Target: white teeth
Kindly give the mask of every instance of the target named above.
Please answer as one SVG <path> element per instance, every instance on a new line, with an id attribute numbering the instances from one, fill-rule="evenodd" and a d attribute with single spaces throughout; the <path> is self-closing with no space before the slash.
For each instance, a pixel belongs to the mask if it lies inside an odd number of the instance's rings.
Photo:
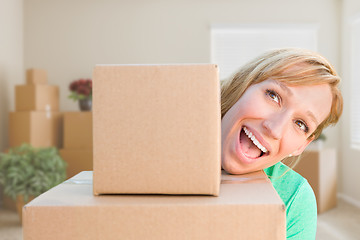
<path id="1" fill-rule="evenodd" d="M 262 146 L 252 133 L 253 132 L 251 132 L 245 127 L 243 128 L 245 133 L 260 150 L 265 153 L 268 151 L 264 146 Z"/>

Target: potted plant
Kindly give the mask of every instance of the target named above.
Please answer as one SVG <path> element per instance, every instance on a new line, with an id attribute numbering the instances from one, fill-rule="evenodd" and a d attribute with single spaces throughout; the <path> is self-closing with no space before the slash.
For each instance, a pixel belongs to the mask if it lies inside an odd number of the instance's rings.
<path id="1" fill-rule="evenodd" d="M 69 96 L 67 96 L 71 99 L 75 101 L 79 101 L 79 106 L 81 111 L 91 111 L 92 105 L 92 80 L 90 79 L 79 79 L 70 83 L 69 88 L 71 92 Z"/>
<path id="2" fill-rule="evenodd" d="M 43 148 L 35 148 L 26 143 L 18 147 L 12 148 L 6 153 L 0 153 L 0 184 L 3 185 L 4 194 L 17 201 L 17 207 L 18 213 L 21 219 L 23 205 L 33 198 L 37 196 L 62 182 L 66 179 L 66 162 L 60 157 L 56 148 L 55 147 Z"/>

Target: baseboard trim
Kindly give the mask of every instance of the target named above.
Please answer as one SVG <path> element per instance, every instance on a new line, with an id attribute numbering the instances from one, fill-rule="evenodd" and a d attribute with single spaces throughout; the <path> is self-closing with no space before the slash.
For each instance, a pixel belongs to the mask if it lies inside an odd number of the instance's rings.
<path id="1" fill-rule="evenodd" d="M 360 201 L 357 200 L 347 195 L 342 193 L 338 193 L 337 196 L 340 199 L 360 209 Z"/>

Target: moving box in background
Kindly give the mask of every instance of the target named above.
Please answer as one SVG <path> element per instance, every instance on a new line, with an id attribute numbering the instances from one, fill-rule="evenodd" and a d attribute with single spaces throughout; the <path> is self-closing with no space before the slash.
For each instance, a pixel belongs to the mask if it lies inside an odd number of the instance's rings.
<path id="1" fill-rule="evenodd" d="M 28 69 L 26 72 L 26 85 L 15 85 L 15 112 L 9 112 L 9 147 L 18 147 L 24 143 L 28 143 L 34 147 L 55 147 L 60 148 L 62 145 L 62 113 L 58 112 L 59 108 L 59 90 L 58 86 L 53 86 L 47 85 L 48 80 L 46 70 L 42 69 Z M 14 201 L 5 195 L 3 203 L 6 208 L 15 209 L 16 207 Z"/>
<path id="2" fill-rule="evenodd" d="M 92 112 L 64 112 L 64 149 L 92 149 L 93 144 L 92 139 Z M 93 170 L 91 169 L 83 169 L 86 170 Z"/>
<path id="3" fill-rule="evenodd" d="M 219 197 L 208 196 L 136 195 L 108 195 L 94 196 L 92 190 L 92 172 L 83 172 L 71 179 L 57 186 L 33 200 L 23 208 L 23 232 L 24 240 L 63 239 L 69 240 L 116 239 L 170 239 L 175 240 L 182 239 L 211 240 L 225 239 L 229 240 L 246 239 L 256 239 L 279 240 L 286 238 L 286 230 L 285 207 L 268 178 L 263 171 L 242 175 L 223 175 Z"/>
<path id="4" fill-rule="evenodd" d="M 36 85 L 32 84 L 27 85 L 19 85 L 15 86 L 15 111 L 59 111 L 59 87 L 50 85 L 38 84 Z"/>
<path id="5" fill-rule="evenodd" d="M 67 178 L 70 178 L 79 173 L 83 171 L 91 171 L 93 168 L 93 154 L 92 149 L 60 149 L 59 152 L 60 156 L 66 161 L 68 165 L 67 168 Z"/>
<path id="6" fill-rule="evenodd" d="M 92 133 L 92 112 L 64 112 L 64 123 L 63 127 L 64 129 L 63 140 L 64 140 L 63 144 L 64 148 L 59 151 L 62 158 L 68 163 L 67 170 L 67 178 L 72 177 L 82 171 L 89 171 L 93 170 L 93 146 L 92 142 L 93 138 Z"/>
<path id="7" fill-rule="evenodd" d="M 38 84 L 46 84 L 48 83 L 47 76 L 47 71 L 43 69 L 35 69 L 31 68 L 33 69 L 28 69 L 26 73 L 26 83 L 30 85 L 33 84 L 37 85 Z"/>
<path id="8" fill-rule="evenodd" d="M 24 143 L 28 143 L 35 147 L 49 147 L 53 146 L 58 148 L 61 147 L 62 141 L 62 113 L 54 111 L 23 111 L 19 112 L 9 112 L 9 143 L 10 147 L 14 147 L 22 145 Z"/>
<path id="9" fill-rule="evenodd" d="M 220 182 L 220 120 L 220 91 L 217 66 L 212 64 L 199 64 L 195 65 L 100 65 L 95 67 L 93 79 L 93 124 L 94 158 L 94 194 L 134 193 L 147 194 L 157 193 L 166 194 L 195 194 L 218 195 Z"/>

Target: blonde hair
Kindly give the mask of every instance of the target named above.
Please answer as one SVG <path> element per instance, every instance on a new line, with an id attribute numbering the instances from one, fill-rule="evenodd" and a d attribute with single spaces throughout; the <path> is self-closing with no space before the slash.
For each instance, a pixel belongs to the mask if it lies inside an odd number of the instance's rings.
<path id="1" fill-rule="evenodd" d="M 233 106 L 247 89 L 251 85 L 259 83 L 270 78 L 287 84 L 292 86 L 303 85 L 329 84 L 332 94 L 332 104 L 330 112 L 323 122 L 321 122 L 317 128 L 308 138 L 318 138 L 325 127 L 336 124 L 341 116 L 343 107 L 343 99 L 339 88 L 340 78 L 331 64 L 323 57 L 317 53 L 308 50 L 295 48 L 284 48 L 270 51 L 258 57 L 244 66 L 236 73 L 231 78 L 221 81 L 221 118 Z"/>

